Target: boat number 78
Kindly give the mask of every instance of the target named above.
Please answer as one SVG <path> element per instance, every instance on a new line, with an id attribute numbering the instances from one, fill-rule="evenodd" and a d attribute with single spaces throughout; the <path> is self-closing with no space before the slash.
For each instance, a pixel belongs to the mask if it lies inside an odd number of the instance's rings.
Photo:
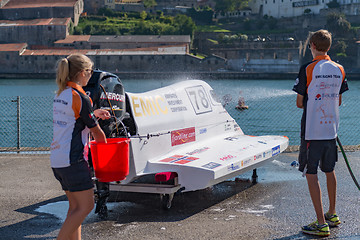
<path id="1" fill-rule="evenodd" d="M 209 100 L 203 87 L 204 86 L 198 85 L 200 86 L 197 86 L 186 88 L 186 91 L 191 103 L 194 110 L 196 114 L 200 114 L 208 112 L 211 112 L 212 110 Z"/>

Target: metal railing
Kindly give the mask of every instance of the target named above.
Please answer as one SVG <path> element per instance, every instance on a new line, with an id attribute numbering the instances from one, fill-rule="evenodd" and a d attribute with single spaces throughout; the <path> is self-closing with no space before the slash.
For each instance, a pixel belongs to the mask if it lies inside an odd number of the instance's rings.
<path id="1" fill-rule="evenodd" d="M 13 97 L 0 97 L 0 152 L 48 151 L 52 140 L 52 109 L 53 97 L 24 97 L 17 96 Z M 294 106 L 294 101 L 290 101 L 286 98 L 271 98 L 263 100 L 250 100 L 245 103 L 250 106 L 248 110 L 240 111 L 235 109 L 236 102 L 226 105 L 227 110 L 240 126 L 245 134 L 254 135 L 284 135 L 289 137 L 290 145 L 297 146 L 300 142 L 299 132 L 302 111 Z M 360 143 L 358 121 L 360 117 L 360 108 L 358 108 L 356 101 L 345 103 L 340 109 L 341 121 L 339 135 L 343 145 L 347 145 L 347 149 L 357 149 Z"/>

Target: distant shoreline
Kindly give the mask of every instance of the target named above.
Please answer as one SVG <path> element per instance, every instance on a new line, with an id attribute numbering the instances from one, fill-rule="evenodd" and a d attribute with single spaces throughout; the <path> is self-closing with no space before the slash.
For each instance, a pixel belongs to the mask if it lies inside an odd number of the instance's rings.
<path id="1" fill-rule="evenodd" d="M 179 78 L 184 79 L 226 79 L 245 79 L 268 80 L 287 80 L 296 79 L 298 73 L 290 72 L 286 73 L 266 72 L 234 72 L 231 71 L 227 72 L 118 72 L 113 74 L 118 75 L 122 79 L 175 79 Z M 0 73 L 0 79 L 55 79 L 55 73 Z M 360 80 L 360 73 L 347 73 L 347 80 Z"/>
<path id="2" fill-rule="evenodd" d="M 165 79 L 169 78 L 174 79 L 178 78 L 193 79 L 270 79 L 279 80 L 281 79 L 286 80 L 291 79 L 295 79 L 298 73 L 270 73 L 240 72 L 235 72 L 229 71 L 227 72 L 111 72 L 117 75 L 122 79 Z M 51 79 L 55 78 L 55 73 L 0 73 L 0 79 Z"/>

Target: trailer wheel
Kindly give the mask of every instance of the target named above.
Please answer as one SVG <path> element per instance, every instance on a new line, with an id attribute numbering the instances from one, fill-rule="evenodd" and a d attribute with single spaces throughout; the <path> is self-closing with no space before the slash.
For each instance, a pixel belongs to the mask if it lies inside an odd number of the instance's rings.
<path id="1" fill-rule="evenodd" d="M 162 207 L 164 210 L 168 210 L 170 209 L 172 205 L 172 201 L 174 194 L 161 194 L 161 203 Z"/>

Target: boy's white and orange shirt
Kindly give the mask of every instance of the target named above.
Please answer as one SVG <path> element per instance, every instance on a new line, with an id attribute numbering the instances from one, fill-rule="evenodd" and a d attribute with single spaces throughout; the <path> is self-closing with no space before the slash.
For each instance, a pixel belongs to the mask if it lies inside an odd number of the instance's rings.
<path id="1" fill-rule="evenodd" d="M 302 136 L 307 140 L 328 140 L 336 138 L 339 125 L 339 96 L 348 89 L 343 66 L 331 60 L 328 55 L 316 56 L 311 62 L 302 66 L 295 84 L 293 90 L 304 97 L 304 113 L 302 121 Z"/>

